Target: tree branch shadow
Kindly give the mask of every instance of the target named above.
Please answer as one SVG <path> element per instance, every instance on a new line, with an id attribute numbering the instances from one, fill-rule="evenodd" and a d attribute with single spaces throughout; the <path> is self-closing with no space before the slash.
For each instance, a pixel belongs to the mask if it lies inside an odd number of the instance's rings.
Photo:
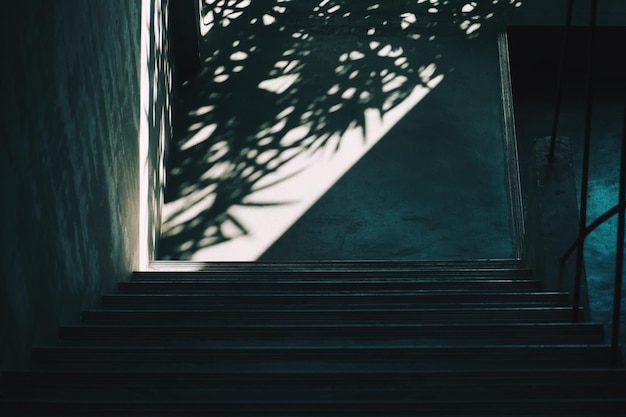
<path id="1" fill-rule="evenodd" d="M 493 21 L 496 14 L 505 15 L 514 5 L 509 2 L 483 3 L 463 1 L 433 2 L 397 1 L 385 3 L 371 0 L 347 1 L 295 1 L 205 0 L 201 20 L 205 34 L 199 47 L 205 64 L 200 74 L 182 87 L 182 101 L 176 104 L 173 125 L 176 142 L 170 149 L 165 200 L 166 205 L 159 248 L 159 259 L 188 259 L 199 249 L 248 234 L 249 228 L 233 215 L 232 208 L 239 206 L 268 206 L 291 203 L 288 199 L 277 201 L 258 201 L 256 195 L 259 191 L 297 175 L 297 171 L 281 172 L 293 159 L 311 157 L 326 149 L 337 150 L 346 131 L 357 127 L 366 135 L 365 109 L 376 109 L 382 116 L 405 100 L 417 86 L 427 87 L 437 76 L 453 69 L 435 40 L 438 36 L 452 34 L 469 38 L 477 37 Z"/>

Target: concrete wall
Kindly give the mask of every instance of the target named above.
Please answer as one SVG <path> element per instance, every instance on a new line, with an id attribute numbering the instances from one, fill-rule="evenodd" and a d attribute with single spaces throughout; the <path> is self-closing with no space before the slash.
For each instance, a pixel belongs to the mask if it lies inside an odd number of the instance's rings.
<path id="1" fill-rule="evenodd" d="M 127 278 L 136 266 L 138 249 L 138 148 L 140 85 L 141 2 L 125 0 L 88 1 L 82 0 L 47 1 L 33 0 L 25 2 L 14 0 L 0 5 L 1 62 L 0 93 L 2 104 L 0 115 L 0 274 L 0 367 L 4 369 L 24 366 L 31 345 L 54 342 L 57 324 L 77 322 L 81 308 L 95 305 L 102 291 L 111 289 L 117 280 Z"/>
<path id="2" fill-rule="evenodd" d="M 141 105 L 139 143 L 139 212 L 140 216 L 139 233 L 139 262 L 136 270 L 145 270 L 149 268 L 150 261 L 154 260 L 160 233 L 161 217 L 161 209 L 166 182 L 165 173 L 165 162 L 168 144 L 172 136 L 172 106 L 175 99 L 176 91 L 171 34 L 171 26 L 175 26 L 180 22 L 172 22 L 168 0 L 142 0 L 141 43 Z"/>
<path id="3" fill-rule="evenodd" d="M 514 0 L 519 6 L 515 12 L 511 14 L 509 23 L 513 25 L 564 25 L 565 22 L 568 0 Z M 597 24 L 603 26 L 618 26 L 623 25 L 626 21 L 626 8 L 623 0 L 598 0 L 597 19 Z M 587 26 L 589 22 L 591 0 L 575 0 L 572 16 L 572 21 L 573 25 Z"/>

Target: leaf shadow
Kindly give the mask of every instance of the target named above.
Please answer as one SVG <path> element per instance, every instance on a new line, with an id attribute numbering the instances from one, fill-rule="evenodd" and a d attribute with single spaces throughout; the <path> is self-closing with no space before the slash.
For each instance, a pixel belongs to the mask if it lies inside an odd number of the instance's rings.
<path id="1" fill-rule="evenodd" d="M 310 158 L 327 148 L 335 152 L 342 144 L 341 138 L 350 129 L 360 129 L 367 138 L 365 111 L 374 108 L 382 116 L 407 98 L 417 86 L 426 86 L 440 74 L 454 69 L 435 40 L 440 36 L 454 35 L 472 38 L 488 27 L 496 14 L 505 15 L 513 5 L 508 2 L 484 3 L 462 1 L 430 2 L 399 1 L 384 3 L 371 0 L 349 1 L 295 1 L 205 0 L 201 14 L 204 35 L 199 46 L 204 60 L 201 73 L 182 87 L 181 100 L 175 103 L 173 121 L 175 143 L 169 148 L 165 208 L 158 253 L 158 259 L 188 259 L 200 249 L 250 234 L 249 227 L 232 212 L 234 207 L 264 207 L 291 203 L 287 198 L 275 201 L 257 200 L 259 191 L 294 177 L 299 171 L 284 171 L 293 160 Z"/>

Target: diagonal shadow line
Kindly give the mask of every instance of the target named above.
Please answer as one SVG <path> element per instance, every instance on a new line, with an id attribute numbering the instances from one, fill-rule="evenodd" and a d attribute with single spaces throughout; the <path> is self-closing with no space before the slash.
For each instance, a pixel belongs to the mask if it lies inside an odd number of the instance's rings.
<path id="1" fill-rule="evenodd" d="M 205 58 L 202 73 L 182 87 L 183 100 L 175 104 L 174 135 L 177 142 L 169 154 L 165 205 L 178 202 L 177 208 L 165 213 L 158 257 L 162 259 L 187 259 L 199 249 L 229 240 L 228 228 L 235 226 L 235 236 L 248 233 L 248 229 L 229 212 L 234 207 L 254 204 L 254 193 L 277 182 L 267 180 L 293 159 L 312 155 L 334 145 L 335 151 L 341 144 L 340 138 L 349 128 L 358 127 L 365 131 L 365 110 L 374 108 L 383 114 L 402 102 L 417 85 L 426 85 L 432 78 L 454 68 L 443 57 L 434 40 L 442 34 L 460 34 L 469 38 L 479 36 L 475 24 L 487 29 L 491 15 L 505 14 L 512 5 L 500 3 L 467 7 L 470 2 L 451 2 L 439 6 L 435 17 L 432 3 L 396 2 L 386 8 L 375 1 L 269 2 L 249 2 L 241 0 L 229 7 L 218 7 L 219 2 L 206 0 L 204 16 L 212 15 L 213 27 L 201 42 L 201 50 Z M 183 222 L 179 220 L 191 206 L 184 201 L 207 189 L 211 189 L 208 205 Z M 267 201 L 260 205 L 290 204 L 286 201 Z M 293 172 L 282 176 L 281 181 L 297 175 Z"/>

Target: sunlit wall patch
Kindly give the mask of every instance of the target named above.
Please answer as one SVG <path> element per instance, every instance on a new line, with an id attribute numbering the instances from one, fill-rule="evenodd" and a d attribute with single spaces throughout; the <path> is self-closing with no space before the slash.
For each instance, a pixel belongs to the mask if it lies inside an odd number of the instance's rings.
<path id="1" fill-rule="evenodd" d="M 160 232 L 160 223 L 163 193 L 163 188 L 166 184 L 164 152 L 167 144 L 171 138 L 171 94 L 173 81 L 168 38 L 168 1 L 156 0 L 142 0 L 140 70 L 140 114 L 138 139 L 139 161 L 139 203 L 138 270 L 146 270 L 156 255 L 156 247 Z"/>
<path id="2" fill-rule="evenodd" d="M 183 166 L 169 178 L 172 199 L 167 202 L 163 239 L 172 249 L 173 259 L 206 260 L 254 260 L 312 205 L 400 119 L 444 80 L 447 72 L 453 69 L 442 64 L 442 54 L 433 52 L 437 49 L 437 23 L 445 19 L 462 37 L 471 38 L 479 35 L 483 22 L 492 18 L 496 8 L 479 2 L 417 1 L 409 8 L 388 13 L 383 2 L 365 0 L 350 6 L 338 1 L 322 0 L 308 11 L 287 0 L 258 3 L 236 1 L 203 0 L 202 20 L 212 22 L 212 30 L 224 42 L 212 43 L 204 60 L 206 69 L 194 88 L 206 92 L 204 98 L 186 113 L 189 120 L 187 135 L 178 142 Z M 331 27 L 345 35 L 337 43 L 325 27 Z M 196 178 L 186 179 L 182 173 L 194 171 Z"/>

